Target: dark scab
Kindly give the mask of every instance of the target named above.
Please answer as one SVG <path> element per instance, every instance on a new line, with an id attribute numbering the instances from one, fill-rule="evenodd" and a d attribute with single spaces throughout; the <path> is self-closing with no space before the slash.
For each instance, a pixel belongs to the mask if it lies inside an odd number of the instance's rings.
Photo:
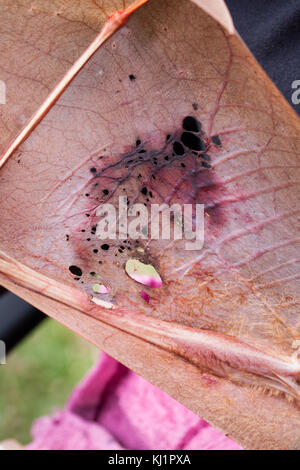
<path id="1" fill-rule="evenodd" d="M 91 173 L 96 173 L 97 171 L 98 170 L 94 167 L 90 168 L 90 170 Z"/>
<path id="2" fill-rule="evenodd" d="M 198 110 L 198 104 L 197 103 L 193 103 L 192 106 L 195 111 Z"/>
<path id="3" fill-rule="evenodd" d="M 131 74 L 129 76 L 130 81 L 135 81 L 136 79 L 135 75 Z"/>
<path id="4" fill-rule="evenodd" d="M 191 150 L 200 151 L 205 149 L 205 145 L 204 144 L 199 137 L 194 134 L 190 132 L 184 132 L 181 136 L 181 140 L 184 145 Z"/>
<path id="5" fill-rule="evenodd" d="M 110 192 L 106 189 L 103 190 L 104 195 L 108 195 L 109 193 Z"/>
<path id="6" fill-rule="evenodd" d="M 205 161 L 203 161 L 202 164 L 203 167 L 208 169 L 211 168 L 211 165 Z"/>
<path id="7" fill-rule="evenodd" d="M 174 141 L 173 148 L 173 152 L 178 155 L 184 155 L 184 148 L 181 143 L 176 141 L 175 143 Z"/>
<path id="8" fill-rule="evenodd" d="M 146 196 L 148 192 L 147 188 L 145 187 L 143 187 L 141 191 L 143 195 L 144 194 Z"/>
<path id="9" fill-rule="evenodd" d="M 201 128 L 201 124 L 199 123 L 197 119 L 191 116 L 188 116 L 184 118 L 182 126 L 183 128 L 184 129 L 191 132 L 200 132 Z"/>
<path id="10" fill-rule="evenodd" d="M 141 145 L 141 140 L 137 139 L 139 140 L 136 140 L 136 146 L 139 147 L 137 146 Z"/>
<path id="11" fill-rule="evenodd" d="M 98 253 L 98 249 L 94 249 L 93 251 L 96 255 Z"/>
<path id="12" fill-rule="evenodd" d="M 81 277 L 83 273 L 82 274 L 82 270 L 79 267 L 75 265 L 71 265 L 70 267 L 69 265 L 69 271 L 74 275 L 78 277 Z"/>
<path id="13" fill-rule="evenodd" d="M 109 250 L 109 245 L 107 244 L 102 244 L 101 247 L 101 249 L 105 251 Z"/>
<path id="14" fill-rule="evenodd" d="M 213 136 L 212 137 L 212 141 L 215 145 L 219 146 L 223 145 L 221 143 L 220 137 L 217 135 Z"/>

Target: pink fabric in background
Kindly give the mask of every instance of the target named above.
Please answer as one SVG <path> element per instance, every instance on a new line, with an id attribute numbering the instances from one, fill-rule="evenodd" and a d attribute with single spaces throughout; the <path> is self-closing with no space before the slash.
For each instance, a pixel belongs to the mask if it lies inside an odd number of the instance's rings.
<path id="1" fill-rule="evenodd" d="M 32 450 L 119 450 L 123 449 L 142 450 L 148 449 L 153 450 L 228 449 L 241 450 L 240 446 L 210 426 L 196 415 L 163 392 L 107 355 L 102 354 L 98 364 L 74 391 L 65 410 L 58 412 L 52 417 L 39 418 L 34 425 L 33 430 L 34 441 L 26 448 Z"/>

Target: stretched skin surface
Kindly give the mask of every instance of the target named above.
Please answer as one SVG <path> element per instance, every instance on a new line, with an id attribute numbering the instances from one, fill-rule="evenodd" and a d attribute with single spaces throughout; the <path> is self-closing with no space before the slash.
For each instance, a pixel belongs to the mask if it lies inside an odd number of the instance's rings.
<path id="1" fill-rule="evenodd" d="M 6 106 L 0 106 L 0 113 L 1 118 L 0 127 L 1 137 L 0 150 L 4 150 L 11 139 L 20 129 L 43 102 L 60 79 L 89 45 L 103 24 L 112 13 L 133 3 L 129 0 L 104 0 L 100 3 L 88 0 L 55 0 L 50 2 L 46 0 L 26 0 L 11 2 L 7 0 L 1 0 L 0 4 L 1 24 L 1 31 L 0 69 L 1 79 L 6 83 Z"/>
<path id="2" fill-rule="evenodd" d="M 236 35 L 231 35 L 191 1 L 152 1 L 135 14 L 91 59 L 36 129 L 0 171 L 0 249 L 40 273 L 93 295 L 94 277 L 89 273 L 98 272 L 110 293 L 98 297 L 113 304 L 126 316 L 138 315 L 140 325 L 152 318 L 196 329 L 203 329 L 227 335 L 277 357 L 293 358 L 299 334 L 299 174 L 299 120 L 257 64 Z M 219 364 L 203 368 L 181 349 L 167 352 L 148 336 L 137 337 L 117 329 L 121 323 L 110 326 L 99 321 L 107 318 L 86 304 L 89 317 L 64 305 L 18 287 L 19 294 L 83 335 L 169 393 L 246 447 L 253 448 L 299 448 L 299 402 L 285 390 L 283 394 L 266 380 L 248 374 L 250 367 L 219 372 Z M 145 241 L 137 244 L 131 240 L 110 242 L 108 250 L 103 250 L 95 229 L 99 220 L 97 209 L 105 202 L 116 203 L 124 193 L 132 203 L 205 203 L 205 244 L 201 251 L 184 251 L 183 242 Z M 154 265 L 164 282 L 160 289 L 145 288 L 150 298 L 149 304 L 140 295 L 141 287 L 126 275 L 124 265 L 132 255 Z M 75 22 L 86 46 L 91 39 L 96 16 L 82 7 L 83 21 L 62 15 L 70 28 Z M 21 104 L 12 106 L 6 105 L 9 126 L 3 118 L 3 149 L 11 136 L 20 126 Z M 51 89 L 50 74 L 55 35 L 53 28 L 49 33 L 45 66 L 38 75 L 38 81 Z M 199 124 L 193 135 L 193 145 L 185 139 L 184 119 L 191 115 Z M 31 78 L 23 96 L 32 94 L 38 105 L 45 97 L 42 88 L 38 93 Z M 72 265 L 80 266 L 84 274 L 75 280 L 68 269 Z M 31 99 L 23 111 L 24 120 L 35 108 Z M 0 278 L 3 285 L 17 290 L 3 273 Z M 13 96 L 19 82 L 12 71 L 12 92 Z M 298 376 L 292 379 L 294 388 L 298 386 Z M 23 73 L 28 73 L 30 66 L 26 62 Z M 8 16 L 8 23 L 12 29 L 14 21 Z M 61 59 L 61 72 L 66 70 Z"/>

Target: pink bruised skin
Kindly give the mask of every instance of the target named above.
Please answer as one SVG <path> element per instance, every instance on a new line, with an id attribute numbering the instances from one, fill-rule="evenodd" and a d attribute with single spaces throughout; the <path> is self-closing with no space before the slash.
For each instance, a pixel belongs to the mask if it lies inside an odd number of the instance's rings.
<path id="1" fill-rule="evenodd" d="M 25 291 L 22 295 L 157 385 L 213 423 L 242 441 L 246 447 L 263 446 L 274 448 L 285 445 L 298 447 L 299 410 L 296 400 L 289 404 L 281 390 L 283 379 L 287 397 L 293 396 L 298 370 L 296 351 L 292 346 L 300 334 L 299 323 L 299 122 L 236 35 L 225 30 L 192 2 L 161 2 L 154 0 L 142 9 L 95 54 L 26 141 L 1 170 L 1 250 L 48 277 L 48 285 L 53 278 L 74 290 L 64 297 L 67 306 L 45 299 L 46 284 L 39 294 Z M 146 240 L 99 240 L 97 236 L 98 208 L 106 202 L 116 203 L 124 192 L 130 203 L 172 202 L 182 204 L 194 201 L 205 204 L 205 246 L 198 252 L 186 252 L 182 241 Z M 128 259 L 136 259 L 155 268 L 163 284 L 155 289 L 139 283 L 127 275 L 125 268 Z M 23 106 L 10 116 L 19 129 Z M 215 380 L 207 392 L 203 387 L 202 374 Z M 108 293 L 93 292 L 94 283 L 107 287 Z M 82 51 L 75 47 L 65 58 L 78 57 Z M 130 336 L 119 330 L 123 321 L 122 329 L 131 328 Z M 115 321 L 116 327 L 104 326 L 104 322 Z M 87 46 L 91 40 L 84 33 L 83 41 Z M 93 11 L 88 17 L 95 27 Z M 154 331 L 149 322 L 158 320 Z M 287 363 L 291 376 L 284 375 Z M 78 295 L 83 307 L 78 311 Z M 149 340 L 138 339 L 143 333 Z M 8 68 L 12 57 L 6 56 Z"/>
<path id="2" fill-rule="evenodd" d="M 236 298 L 246 298 L 253 287 L 240 279 L 236 272 L 221 256 L 215 257 L 211 254 L 225 236 L 233 218 L 239 217 L 240 228 L 252 222 L 252 215 L 233 205 L 234 200 L 239 203 L 247 197 L 233 186 L 230 191 L 214 169 L 220 156 L 222 142 L 219 138 L 209 139 L 203 131 L 200 122 L 194 116 L 187 116 L 182 119 L 181 129 L 164 136 L 162 145 L 151 148 L 150 144 L 139 139 L 118 158 L 111 159 L 104 151 L 94 159 L 95 163 L 87 168 L 89 179 L 78 198 L 83 218 L 75 231 L 70 225 L 68 242 L 72 245 L 74 252 L 73 263 L 79 266 L 83 274 L 74 278 L 81 288 L 101 309 L 89 308 L 92 315 L 111 325 L 121 329 L 182 357 L 201 369 L 243 385 L 260 386 L 264 389 L 299 399 L 299 388 L 300 368 L 298 359 L 288 346 L 286 355 L 278 352 L 273 344 L 273 333 L 260 326 L 259 335 L 253 328 L 253 337 L 239 334 L 239 325 L 252 318 L 243 312 L 249 308 L 249 303 L 241 301 L 234 317 L 232 313 L 232 301 Z M 99 215 L 102 205 L 109 203 L 117 207 L 120 196 L 125 196 L 128 207 L 137 203 L 142 204 L 148 208 L 154 203 L 180 204 L 195 203 L 204 204 L 205 216 L 205 246 L 203 250 L 190 252 L 184 250 L 184 240 L 133 240 L 129 238 L 101 239 L 97 238 L 97 225 L 101 219 Z M 108 292 L 91 290 L 95 280 L 90 275 L 96 272 Z M 136 266 L 151 266 L 155 272 L 155 276 L 143 273 Z M 132 269 L 125 269 L 131 261 L 137 264 Z M 145 286 L 145 290 L 140 290 L 141 283 Z M 158 308 L 160 319 L 156 319 Z"/>
<path id="3" fill-rule="evenodd" d="M 150 302 L 150 296 L 144 291 L 140 291 L 140 294 L 143 299 L 148 303 Z"/>
<path id="4" fill-rule="evenodd" d="M 82 218 L 76 229 L 70 225 L 68 240 L 74 250 L 74 262 L 82 267 L 83 276 L 75 278 L 87 292 L 90 292 L 89 272 L 100 270 L 111 287 L 111 298 L 117 296 L 123 303 L 135 284 L 128 281 L 127 275 L 139 283 L 158 290 L 155 296 L 156 302 L 162 302 L 161 290 L 164 276 L 168 280 L 172 279 L 170 271 L 174 270 L 173 283 L 178 277 L 175 271 L 185 263 L 193 260 L 199 251 L 190 252 L 185 250 L 186 240 L 171 240 L 176 221 L 172 212 L 170 240 L 141 239 L 137 240 L 116 234 L 116 239 L 99 239 L 97 225 L 107 217 L 107 213 L 101 208 L 110 203 L 118 210 L 120 197 L 126 199 L 128 209 L 135 204 L 141 204 L 147 208 L 149 215 L 149 226 L 151 222 L 151 204 L 172 206 L 176 204 L 183 208 L 183 204 L 204 204 L 207 238 L 216 237 L 226 220 L 225 212 L 222 207 L 221 200 L 226 191 L 218 181 L 213 171 L 211 154 L 217 153 L 221 143 L 220 139 L 208 140 L 198 119 L 192 116 L 186 116 L 182 121 L 180 130 L 163 136 L 163 143 L 157 148 L 151 148 L 150 144 L 139 139 L 120 156 L 112 161 L 104 151 L 95 157 L 94 162 L 86 170 L 90 177 L 82 190 L 82 194 L 77 194 L 75 202 L 79 204 Z M 150 275 L 135 271 L 129 274 L 125 264 L 131 259 L 145 266 L 152 266 L 155 273 Z M 192 218 L 192 226 L 195 231 L 195 222 Z M 151 237 L 151 228 L 147 231 Z"/>

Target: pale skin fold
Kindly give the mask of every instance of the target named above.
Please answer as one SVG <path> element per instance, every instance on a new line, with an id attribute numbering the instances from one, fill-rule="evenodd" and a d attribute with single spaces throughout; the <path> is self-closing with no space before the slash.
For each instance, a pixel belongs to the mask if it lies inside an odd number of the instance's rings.
<path id="1" fill-rule="evenodd" d="M 25 3 L 17 13 L 3 1 L 3 26 L 0 32 L 5 38 L 18 37 L 20 46 L 14 53 L 24 58 L 21 71 L 15 70 L 9 55 L 2 57 L 3 72 L 10 85 L 9 105 L 1 107 L 3 144 L 0 205 L 0 282 L 151 381 L 247 448 L 300 448 L 299 382 L 300 378 L 299 347 L 298 223 L 299 205 L 299 120 L 251 56 L 236 34 L 229 13 L 222 2 L 151 1 L 143 7 L 143 1 L 132 7 L 129 2 L 88 2 L 75 11 L 67 0 L 58 7 L 38 1 L 34 9 Z M 206 205 L 205 246 L 199 253 L 184 253 L 181 243 L 143 242 L 144 262 L 154 264 L 163 280 L 162 288 L 148 291 L 150 303 L 143 302 L 137 284 L 127 276 L 123 267 L 136 248 L 133 244 L 128 252 L 116 244 L 103 254 L 93 232 L 97 210 L 107 191 L 109 200 L 114 203 L 125 188 L 131 200 L 142 202 L 141 185 L 147 185 L 156 201 L 188 203 L 190 196 Z M 183 117 L 193 115 L 201 124 L 201 134 L 211 165 L 197 172 L 198 158 L 189 150 L 177 158 L 169 157 L 170 147 L 180 136 Z M 86 49 L 103 23 L 104 43 L 84 67 Z M 95 271 L 110 289 L 108 295 L 93 295 L 90 271 Z M 41 42 L 32 33 L 42 21 L 50 25 Z M 76 282 L 67 267 L 75 263 L 82 267 L 83 275 Z M 127 18 L 129 13 L 141 6 L 120 31 L 120 18 Z M 135 169 L 129 165 L 137 155 L 139 159 Z M 72 82 L 67 70 L 79 74 Z M 124 12 L 111 17 L 105 25 L 108 16 L 120 9 Z M 20 80 L 22 76 L 23 93 L 20 100 Z M 81 46 L 74 45 L 73 32 Z M 62 74 L 51 76 L 53 68 Z M 75 58 L 80 66 L 72 67 Z"/>

